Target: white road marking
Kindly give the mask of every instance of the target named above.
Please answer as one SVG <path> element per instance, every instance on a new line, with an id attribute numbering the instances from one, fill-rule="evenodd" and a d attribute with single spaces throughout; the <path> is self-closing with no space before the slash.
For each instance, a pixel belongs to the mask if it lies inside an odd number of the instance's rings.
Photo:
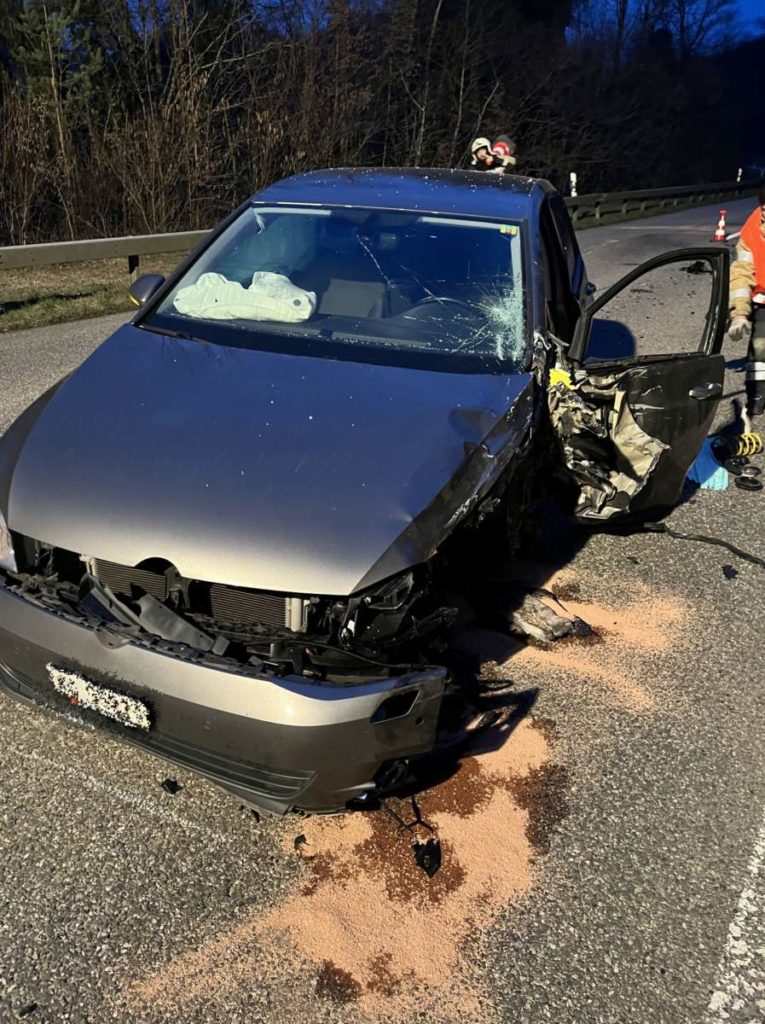
<path id="1" fill-rule="evenodd" d="M 101 793 L 156 819 L 171 825 L 202 836 L 207 840 L 222 845 L 229 845 L 230 838 L 204 825 L 193 822 L 171 810 L 159 806 L 144 797 L 129 792 L 78 768 L 42 755 L 34 751 L 14 750 L 14 757 L 25 758 L 53 771 L 58 774 L 75 780 L 92 791 Z"/>
<path id="2" fill-rule="evenodd" d="M 748 864 L 746 883 L 739 899 L 736 912 L 729 928 L 725 949 L 718 968 L 716 985 L 707 1009 L 705 1024 L 728 1024 L 733 1020 L 748 1024 L 765 1019 L 765 819 L 757 836 L 753 853 Z"/>

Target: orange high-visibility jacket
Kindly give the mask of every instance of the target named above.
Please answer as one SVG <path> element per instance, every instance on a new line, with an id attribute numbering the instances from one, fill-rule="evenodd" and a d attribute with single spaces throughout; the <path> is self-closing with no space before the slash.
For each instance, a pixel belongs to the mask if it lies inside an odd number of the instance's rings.
<path id="1" fill-rule="evenodd" d="M 752 304 L 765 305 L 765 236 L 763 229 L 761 210 L 759 206 L 745 222 L 740 234 L 735 261 L 731 264 L 730 283 L 730 309 L 731 317 L 751 315 Z"/>

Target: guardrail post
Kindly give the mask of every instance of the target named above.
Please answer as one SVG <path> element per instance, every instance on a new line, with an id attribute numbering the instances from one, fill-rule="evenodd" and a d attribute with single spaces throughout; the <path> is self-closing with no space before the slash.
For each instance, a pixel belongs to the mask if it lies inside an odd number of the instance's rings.
<path id="1" fill-rule="evenodd" d="M 140 262 L 140 256 L 136 255 L 128 255 L 128 271 L 132 281 L 135 281 L 137 277 L 137 273 Z"/>

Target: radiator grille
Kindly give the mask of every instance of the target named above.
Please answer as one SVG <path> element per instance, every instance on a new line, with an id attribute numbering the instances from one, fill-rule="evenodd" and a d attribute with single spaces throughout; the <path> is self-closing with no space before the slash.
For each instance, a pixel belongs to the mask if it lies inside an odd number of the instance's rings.
<path id="1" fill-rule="evenodd" d="M 251 592 L 216 584 L 211 587 L 210 594 L 211 612 L 214 618 L 232 621 L 251 622 L 259 622 L 269 625 L 284 627 L 287 621 L 287 601 L 283 596 L 264 593 Z"/>
<path id="2" fill-rule="evenodd" d="M 282 595 L 257 592 L 213 583 L 209 588 L 209 612 L 216 619 L 246 623 L 260 623 L 281 628 L 288 624 L 289 600 Z M 118 594 L 132 596 L 134 586 L 162 601 L 168 598 L 168 582 L 164 574 L 98 559 L 94 563 L 94 574 L 99 581 Z M 207 614 L 208 610 L 192 596 L 190 611 Z M 203 593 L 208 593 L 206 585 Z M 192 586 L 192 595 L 196 592 Z"/>
<path id="3" fill-rule="evenodd" d="M 133 585 L 137 587 L 161 601 L 166 600 L 168 595 L 168 586 L 166 577 L 162 574 L 142 569 L 98 559 L 94 563 L 94 574 L 97 579 L 116 593 L 131 596 Z"/>

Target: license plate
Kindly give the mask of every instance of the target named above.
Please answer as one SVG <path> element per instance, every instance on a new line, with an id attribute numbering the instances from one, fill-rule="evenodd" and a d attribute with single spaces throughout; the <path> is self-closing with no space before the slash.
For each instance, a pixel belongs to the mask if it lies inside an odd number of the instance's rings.
<path id="1" fill-rule="evenodd" d="M 144 703 L 136 698 L 128 696 L 96 683 L 73 671 L 48 664 L 47 670 L 54 689 L 69 700 L 72 705 L 87 708 L 113 720 L 129 728 L 147 731 L 150 727 L 149 709 Z"/>

